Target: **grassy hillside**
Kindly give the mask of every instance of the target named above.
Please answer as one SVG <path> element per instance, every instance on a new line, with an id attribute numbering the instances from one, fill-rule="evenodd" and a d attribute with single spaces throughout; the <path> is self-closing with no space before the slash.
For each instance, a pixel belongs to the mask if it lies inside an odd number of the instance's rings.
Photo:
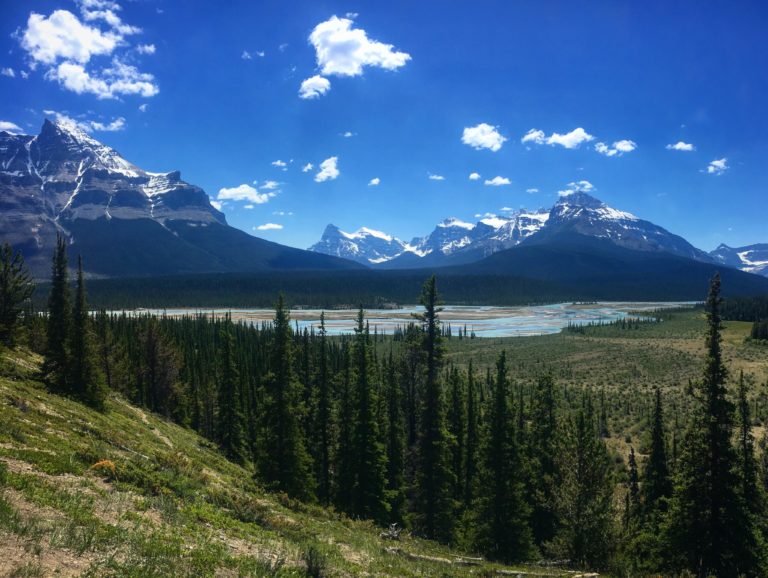
<path id="1" fill-rule="evenodd" d="M 283 496 L 265 493 L 253 481 L 252 473 L 225 460 L 209 442 L 190 431 L 138 409 L 117 396 L 109 398 L 107 413 L 96 412 L 78 403 L 47 392 L 35 378 L 41 360 L 26 351 L 4 351 L 0 363 L 0 551 L 0 576 L 415 576 L 495 575 L 511 569 L 484 563 L 467 567 L 457 551 L 404 535 L 400 541 L 384 541 L 372 524 L 350 520 L 319 507 L 300 504 Z M 538 567 L 537 574 L 563 575 L 557 571 Z"/>

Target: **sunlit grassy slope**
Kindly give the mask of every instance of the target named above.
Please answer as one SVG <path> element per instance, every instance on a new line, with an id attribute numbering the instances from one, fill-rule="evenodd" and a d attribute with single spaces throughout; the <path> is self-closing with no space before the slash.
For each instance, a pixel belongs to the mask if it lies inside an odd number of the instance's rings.
<path id="1" fill-rule="evenodd" d="M 254 483 L 252 473 L 225 460 L 212 445 L 196 434 L 130 405 L 117 395 L 110 398 L 107 413 L 98 413 L 76 402 L 49 393 L 35 379 L 41 359 L 25 351 L 2 352 L 0 388 L 0 576 L 443 576 L 494 575 L 504 568 L 482 562 L 479 566 L 463 565 L 459 553 L 433 543 L 406 536 L 398 542 L 381 540 L 379 528 L 263 491 Z M 556 571 L 539 568 L 536 572 L 558 576 Z"/>

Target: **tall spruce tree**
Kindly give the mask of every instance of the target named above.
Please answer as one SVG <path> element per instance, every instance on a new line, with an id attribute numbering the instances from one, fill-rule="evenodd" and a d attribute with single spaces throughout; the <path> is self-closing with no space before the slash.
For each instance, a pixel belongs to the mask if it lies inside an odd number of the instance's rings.
<path id="1" fill-rule="evenodd" d="M 441 341 L 439 315 L 440 309 L 435 277 L 433 275 L 424 285 L 420 301 L 425 311 L 417 316 L 422 326 L 422 337 L 420 345 L 424 361 L 424 381 L 422 407 L 418 445 L 418 468 L 416 484 L 416 527 L 424 536 L 449 543 L 453 539 L 455 505 L 451 495 L 454 484 L 450 461 L 449 435 L 445 423 L 445 411 L 439 373 L 443 352 Z"/>
<path id="2" fill-rule="evenodd" d="M 636 458 L 633 446 L 630 446 L 630 452 L 628 460 L 628 474 L 625 519 L 628 524 L 632 524 L 637 521 L 640 511 L 640 496 L 639 475 Z"/>
<path id="3" fill-rule="evenodd" d="M 224 453 L 230 460 L 240 464 L 245 463 L 247 454 L 246 439 L 247 428 L 244 417 L 242 400 L 240 394 L 240 376 L 235 358 L 235 339 L 231 320 L 228 315 L 223 324 L 220 332 L 221 352 L 221 364 L 218 383 L 218 403 L 219 413 L 218 418 L 219 442 Z"/>
<path id="4" fill-rule="evenodd" d="M 476 547 L 491 558 L 508 562 L 528 559 L 532 552 L 532 534 L 528 524 L 529 510 L 524 495 L 521 461 L 516 435 L 514 407 L 510 404 L 509 382 L 507 374 L 506 355 L 502 350 L 497 362 L 497 374 L 491 398 L 482 453 L 481 484 L 484 490 L 478 501 L 476 527 Z"/>
<path id="5" fill-rule="evenodd" d="M 556 460 L 558 416 L 557 400 L 554 380 L 551 374 L 544 374 L 537 380 L 531 402 L 531 415 L 528 448 L 531 474 L 529 484 L 529 500 L 532 508 L 531 519 L 531 526 L 536 544 L 540 546 L 553 538 L 556 526 L 555 506 Z"/>
<path id="6" fill-rule="evenodd" d="M 332 417 L 332 395 L 328 363 L 328 355 L 327 332 L 325 324 L 325 313 L 321 312 L 316 364 L 315 387 L 317 399 L 315 417 L 315 445 L 315 464 L 317 483 L 317 497 L 321 504 L 329 505 L 331 497 L 331 451 L 333 422 Z"/>
<path id="7" fill-rule="evenodd" d="M 103 375 L 100 370 L 87 302 L 84 275 L 81 258 L 79 258 L 75 301 L 73 311 L 69 337 L 69 374 L 68 381 L 71 393 L 76 397 L 89 405 L 99 409 L 104 409 L 107 392 Z"/>
<path id="8" fill-rule="evenodd" d="M 734 430 L 734 404 L 729 400 L 726 384 L 728 374 L 722 358 L 720 277 L 716 274 L 711 282 L 706 304 L 707 317 L 706 354 L 704 374 L 695 391 L 692 414 L 677 464 L 674 492 L 671 502 L 665 540 L 669 546 L 668 559 L 677 570 L 689 569 L 699 576 L 715 575 L 721 578 L 735 577 L 741 575 L 754 576 L 759 574 L 755 530 L 740 494 L 740 482 L 736 467 L 738 455 L 732 442 Z"/>
<path id="9" fill-rule="evenodd" d="M 386 377 L 387 440 L 386 448 L 387 462 L 387 488 L 389 496 L 390 510 L 389 518 L 391 523 L 403 524 L 405 517 L 405 462 L 406 438 L 402 394 L 397 377 L 396 365 L 391 352 L 385 369 Z"/>
<path id="10" fill-rule="evenodd" d="M 20 251 L 14 252 L 9 244 L 3 243 L 0 247 L 0 345 L 10 346 L 14 344 L 17 333 L 19 319 L 24 309 L 24 305 L 34 292 L 35 286 L 27 269 Z"/>
<path id="11" fill-rule="evenodd" d="M 300 418 L 302 411 L 301 397 L 302 391 L 293 371 L 293 341 L 289 314 L 281 293 L 276 304 L 271 351 L 270 374 L 265 377 L 266 387 L 263 418 L 263 452 L 258 470 L 269 487 L 285 492 L 292 497 L 308 500 L 313 498 L 313 480 L 311 476 L 311 462 L 302 433 Z"/>
<path id="12" fill-rule="evenodd" d="M 386 459 L 380 436 L 377 418 L 377 399 L 376 390 L 371 380 L 372 368 L 370 335 L 368 326 L 365 322 L 362 306 L 358 312 L 354 350 L 356 387 L 355 392 L 355 400 L 356 410 L 354 418 L 353 445 L 355 451 L 353 498 L 352 503 L 354 516 L 366 519 L 371 519 L 380 524 L 388 522 L 388 503 L 386 495 L 386 480 L 385 475 Z"/>
<path id="13" fill-rule="evenodd" d="M 463 502 L 465 490 L 465 476 L 464 472 L 465 460 L 465 446 L 466 396 L 462 377 L 457 368 L 452 367 L 448 375 L 450 401 L 447 414 L 447 425 L 451 438 L 452 467 L 454 480 L 453 497 L 457 503 Z"/>
<path id="14" fill-rule="evenodd" d="M 468 507 L 473 503 L 476 490 L 476 481 L 480 438 L 476 388 L 474 370 L 472 361 L 470 360 L 468 369 L 467 382 L 467 411 L 466 409 L 467 423 L 466 448 L 464 470 L 465 477 L 464 494 L 463 498 L 465 506 Z"/>
<path id="15" fill-rule="evenodd" d="M 52 263 L 52 273 L 50 291 L 48 301 L 47 333 L 47 342 L 43 366 L 43 371 L 46 381 L 51 389 L 57 393 L 69 393 L 70 389 L 68 379 L 70 370 L 69 353 L 69 337 L 71 330 L 72 315 L 66 242 L 62 235 L 58 235 Z"/>
<path id="16" fill-rule="evenodd" d="M 337 508 L 348 513 L 352 512 L 353 507 L 354 473 L 354 462 L 356 458 L 354 454 L 353 436 L 354 404 L 352 389 L 351 362 L 350 346 L 344 346 L 342 353 L 342 366 L 337 413 L 338 417 L 339 429 L 337 448 L 335 457 L 336 473 L 335 501 Z"/>
<path id="17" fill-rule="evenodd" d="M 666 439 L 664 427 L 662 400 L 660 389 L 656 388 L 655 392 L 654 407 L 652 423 L 650 451 L 642 473 L 642 508 L 644 515 L 649 515 L 655 511 L 666 511 L 666 502 L 671 494 L 672 486 L 667 462 L 666 445 Z"/>

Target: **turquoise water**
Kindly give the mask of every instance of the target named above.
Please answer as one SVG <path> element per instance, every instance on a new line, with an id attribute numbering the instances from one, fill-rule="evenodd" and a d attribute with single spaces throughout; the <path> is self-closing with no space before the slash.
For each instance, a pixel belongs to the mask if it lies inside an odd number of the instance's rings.
<path id="1" fill-rule="evenodd" d="M 585 305 L 566 303 L 526 307 L 456 306 L 445 306 L 440 316 L 444 326 L 450 325 L 455 336 L 460 328 L 464 328 L 480 337 L 505 337 L 556 334 L 569 325 L 577 325 L 618 320 L 631 316 L 631 312 L 651 312 L 659 309 L 689 305 L 691 303 L 647 302 L 623 302 L 619 303 L 600 303 Z M 413 315 L 423 310 L 419 305 L 397 309 L 379 310 L 366 310 L 366 316 L 371 332 L 390 334 L 414 320 Z M 275 313 L 270 309 L 168 309 L 164 310 L 143 310 L 153 314 L 175 316 L 195 314 L 206 314 L 220 316 L 229 313 L 234 320 L 257 324 L 270 321 Z M 351 333 L 354 327 L 357 310 L 329 310 L 325 312 L 327 334 L 336 335 Z M 292 322 L 301 330 L 308 326 L 318 329 L 321 310 L 304 309 L 291 311 Z"/>

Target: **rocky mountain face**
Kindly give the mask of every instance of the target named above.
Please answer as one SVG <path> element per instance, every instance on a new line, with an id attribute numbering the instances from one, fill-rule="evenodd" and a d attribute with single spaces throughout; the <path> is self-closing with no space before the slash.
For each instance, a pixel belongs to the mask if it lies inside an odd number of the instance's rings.
<path id="1" fill-rule="evenodd" d="M 283 249 L 290 255 L 288 262 L 306 262 L 307 268 L 348 267 L 346 262 L 310 254 L 252 237 L 227 225 L 224 215 L 212 206 L 208 195 L 200 188 L 182 180 L 179 172 L 155 173 L 143 170 L 124 159 L 113 149 L 97 141 L 71 123 L 46 120 L 38 136 L 18 135 L 0 131 L 0 239 L 22 250 L 33 272 L 38 277 L 48 276 L 48 263 L 57 233 L 65 235 L 75 252 L 83 252 L 88 272 L 98 275 L 139 275 L 158 272 L 171 273 L 259 269 L 283 266 L 270 260 Z M 241 245 L 223 246 L 221 236 L 236 239 Z M 131 245 L 135 241 L 135 247 L 147 249 L 142 254 L 131 254 Z M 208 239 L 199 233 L 200 229 L 212 231 Z M 242 252 L 235 260 L 228 252 Z"/>
<path id="2" fill-rule="evenodd" d="M 750 272 L 768 277 L 768 243 L 761 243 L 735 248 L 722 244 L 710 253 L 710 256 L 718 263 L 739 269 L 746 272 Z"/>
<path id="3" fill-rule="evenodd" d="M 450 265 L 476 261 L 500 251 L 514 247 L 522 243 L 541 243 L 554 236 L 576 234 L 605 240 L 619 247 L 641 251 L 665 253 L 711 263 L 712 257 L 679 237 L 652 223 L 638 218 L 632 214 L 612 208 L 583 191 L 578 191 L 560 198 L 551 209 L 532 211 L 521 210 L 507 216 L 494 216 L 483 219 L 473 224 L 453 218 L 439 223 L 432 233 L 422 238 L 415 238 L 408 244 L 383 234 L 378 235 L 397 241 L 387 246 L 378 245 L 373 259 L 368 244 L 372 239 L 364 234 L 355 238 L 355 252 L 346 252 L 344 244 L 346 240 L 327 233 L 339 229 L 330 224 L 321 241 L 309 250 L 347 257 L 370 266 L 383 266 L 388 268 Z"/>

